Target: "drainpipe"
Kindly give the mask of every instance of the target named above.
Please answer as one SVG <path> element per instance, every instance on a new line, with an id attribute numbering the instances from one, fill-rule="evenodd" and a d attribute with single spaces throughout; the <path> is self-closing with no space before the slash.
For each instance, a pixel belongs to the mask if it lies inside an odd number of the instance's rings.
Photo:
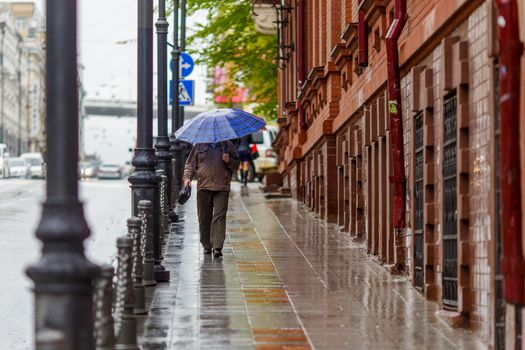
<path id="1" fill-rule="evenodd" d="M 405 188 L 406 184 L 404 166 L 403 131 L 402 109 L 400 89 L 400 76 L 399 65 L 398 40 L 405 25 L 407 17 L 406 10 L 406 0 L 395 0 L 394 5 L 394 19 L 386 36 L 387 63 L 388 83 L 388 105 L 390 121 L 391 141 L 391 153 L 393 169 L 393 176 L 390 178 L 393 185 L 393 221 L 394 227 L 398 233 L 405 227 Z"/>
<path id="2" fill-rule="evenodd" d="M 501 263 L 504 280 L 504 297 L 507 302 L 520 305 L 524 305 L 524 261 L 522 247 L 521 193 L 520 154 L 520 127 L 519 118 L 520 79 L 521 75 L 520 62 L 523 51 L 523 46 L 519 39 L 518 7 L 515 0 L 495 0 L 499 10 L 498 23 L 499 30 L 499 62 L 500 114 L 501 118 L 500 129 L 501 135 L 500 140 L 501 224 L 503 247 L 503 255 Z"/>
<path id="3" fill-rule="evenodd" d="M 297 58 L 297 70 L 298 88 L 301 89 L 304 83 L 305 74 L 304 63 L 304 0 L 297 0 L 296 8 L 297 14 L 297 52 L 296 50 Z M 307 125 L 305 116 L 304 109 L 300 100 L 296 101 L 298 106 L 299 122 L 300 129 L 306 129 Z"/>
<path id="4" fill-rule="evenodd" d="M 362 67 L 368 67 L 368 24 L 365 18 L 365 11 L 364 6 L 365 0 L 362 0 L 359 6 L 358 15 L 358 64 Z"/>

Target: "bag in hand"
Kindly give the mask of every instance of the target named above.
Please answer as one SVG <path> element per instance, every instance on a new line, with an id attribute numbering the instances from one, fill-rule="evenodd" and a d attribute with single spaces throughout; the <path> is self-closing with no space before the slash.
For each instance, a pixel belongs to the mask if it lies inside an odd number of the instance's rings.
<path id="1" fill-rule="evenodd" d="M 184 186 L 182 190 L 180 192 L 178 198 L 178 202 L 180 205 L 184 205 L 188 200 L 191 196 L 191 185 L 187 186 Z"/>

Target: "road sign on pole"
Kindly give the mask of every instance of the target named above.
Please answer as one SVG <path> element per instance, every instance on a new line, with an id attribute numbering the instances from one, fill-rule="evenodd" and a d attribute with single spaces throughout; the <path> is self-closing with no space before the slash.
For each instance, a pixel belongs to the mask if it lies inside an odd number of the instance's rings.
<path id="1" fill-rule="evenodd" d="M 194 68 L 194 61 L 192 57 L 187 53 L 185 52 L 181 52 L 180 54 L 179 75 L 182 79 L 188 76 L 193 72 Z M 173 70 L 172 63 L 173 65 L 173 60 L 170 65 L 170 69 Z"/>
<path id="2" fill-rule="evenodd" d="M 183 106 L 194 105 L 194 93 L 195 87 L 194 80 L 179 80 L 179 106 Z M 172 98 L 173 95 L 172 90 L 172 81 L 170 81 L 169 87 L 170 101 L 170 105 L 173 105 Z"/>
<path id="3" fill-rule="evenodd" d="M 183 79 L 184 78 L 190 75 L 194 69 L 194 61 L 192 57 L 187 53 L 185 52 L 181 52 L 180 57 L 180 75 Z"/>

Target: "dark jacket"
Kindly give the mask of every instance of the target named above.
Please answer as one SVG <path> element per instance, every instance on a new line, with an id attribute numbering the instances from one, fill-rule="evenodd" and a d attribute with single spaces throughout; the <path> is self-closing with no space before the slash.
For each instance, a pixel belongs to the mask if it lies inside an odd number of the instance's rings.
<path id="1" fill-rule="evenodd" d="M 230 183 L 233 172 L 237 171 L 239 164 L 239 156 L 235 147 L 230 141 L 224 141 L 216 144 L 215 149 L 209 144 L 202 143 L 194 145 L 186 161 L 184 172 L 184 180 L 191 180 L 195 175 L 198 181 L 197 186 L 197 190 L 223 191 L 230 191 Z M 226 164 L 222 159 L 223 153 L 228 153 L 230 157 L 230 163 Z"/>

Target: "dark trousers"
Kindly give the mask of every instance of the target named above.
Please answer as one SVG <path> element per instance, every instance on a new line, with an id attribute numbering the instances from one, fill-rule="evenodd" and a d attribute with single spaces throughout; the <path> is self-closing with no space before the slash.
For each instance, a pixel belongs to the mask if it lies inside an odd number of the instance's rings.
<path id="1" fill-rule="evenodd" d="M 219 191 L 199 190 L 197 193 L 197 206 L 199 223 L 200 237 L 200 241 L 205 249 L 218 248 L 222 249 L 225 240 L 226 224 L 226 216 L 228 207 L 229 193 L 228 191 Z"/>

